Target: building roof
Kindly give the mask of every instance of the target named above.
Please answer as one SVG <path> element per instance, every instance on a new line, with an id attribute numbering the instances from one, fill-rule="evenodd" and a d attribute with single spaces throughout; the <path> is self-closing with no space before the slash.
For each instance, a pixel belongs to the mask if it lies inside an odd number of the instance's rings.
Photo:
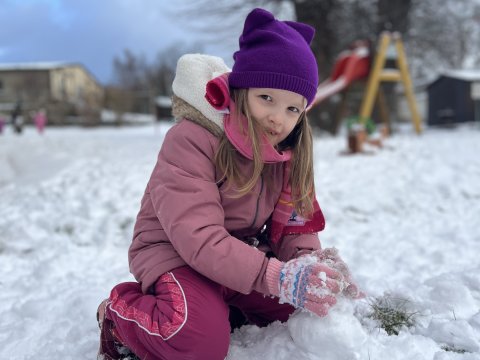
<path id="1" fill-rule="evenodd" d="M 161 107 L 170 108 L 172 105 L 172 101 L 171 97 L 167 96 L 158 96 L 155 98 L 155 102 L 157 106 Z"/>
<path id="2" fill-rule="evenodd" d="M 480 81 L 480 69 L 458 69 L 454 70 L 447 70 L 441 73 L 432 81 L 427 84 L 427 88 L 429 88 L 435 84 L 441 79 L 446 77 L 447 78 L 455 79 L 470 82 L 476 82 Z"/>
<path id="3" fill-rule="evenodd" d="M 77 66 L 78 64 L 67 63 L 65 62 L 24 62 L 22 63 L 0 63 L 0 71 L 28 70 L 50 70 L 63 67 L 72 66 Z"/>
<path id="4" fill-rule="evenodd" d="M 467 81 L 480 81 L 480 69 L 461 69 L 457 70 L 452 70 L 446 71 L 442 74 L 441 75 L 448 77 L 454 78 Z"/>
<path id="5" fill-rule="evenodd" d="M 20 71 L 24 70 L 29 71 L 38 71 L 53 70 L 61 68 L 70 67 L 79 67 L 83 68 L 92 79 L 100 86 L 101 86 L 99 82 L 96 78 L 83 64 L 79 63 L 58 61 L 54 61 L 50 62 L 32 62 L 10 63 L 0 63 L 0 71 Z"/>

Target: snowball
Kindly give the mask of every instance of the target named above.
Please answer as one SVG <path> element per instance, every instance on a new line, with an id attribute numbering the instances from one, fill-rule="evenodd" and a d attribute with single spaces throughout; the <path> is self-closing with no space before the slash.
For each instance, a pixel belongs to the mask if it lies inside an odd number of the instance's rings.
<path id="1" fill-rule="evenodd" d="M 291 317 L 287 324 L 291 336 L 295 344 L 304 351 L 313 354 L 321 355 L 321 360 L 351 360 L 359 357 L 358 352 L 368 337 L 357 319 L 353 314 L 354 310 L 351 301 L 339 298 L 339 302 L 330 311 L 326 317 L 319 317 L 306 312 L 300 312 Z"/>

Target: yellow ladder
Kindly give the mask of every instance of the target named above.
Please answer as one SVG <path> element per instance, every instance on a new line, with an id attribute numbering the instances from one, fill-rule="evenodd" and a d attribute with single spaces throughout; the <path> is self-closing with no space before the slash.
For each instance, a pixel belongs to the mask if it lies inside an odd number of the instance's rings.
<path id="1" fill-rule="evenodd" d="M 361 104 L 360 113 L 360 118 L 364 125 L 372 113 L 374 101 L 378 93 L 380 82 L 400 82 L 403 84 L 405 93 L 410 110 L 413 124 L 416 132 L 420 134 L 422 130 L 420 117 L 416 105 L 412 82 L 409 74 L 406 57 L 402 40 L 399 33 L 382 32 L 381 36 L 379 46 L 374 62 L 373 66 L 368 79 L 366 91 Z M 397 69 L 385 69 L 386 56 L 388 48 L 393 39 L 397 55 L 396 60 Z"/>

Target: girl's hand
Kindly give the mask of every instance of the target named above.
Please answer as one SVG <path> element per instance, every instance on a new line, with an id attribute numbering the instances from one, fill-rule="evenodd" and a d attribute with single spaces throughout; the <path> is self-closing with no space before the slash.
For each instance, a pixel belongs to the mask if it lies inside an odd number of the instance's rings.
<path id="1" fill-rule="evenodd" d="M 267 268 L 267 283 L 272 294 L 279 296 L 280 302 L 292 304 L 294 307 L 306 309 L 320 316 L 326 316 L 329 310 L 336 302 L 336 296 L 343 291 L 345 282 L 342 273 L 326 263 L 321 262 L 315 255 L 307 254 L 283 263 L 275 259 L 271 259 Z"/>
<path id="2" fill-rule="evenodd" d="M 365 294 L 359 290 L 358 286 L 353 282 L 352 276 L 345 262 L 340 257 L 336 248 L 327 248 L 323 249 L 317 250 L 311 253 L 311 255 L 316 257 L 320 262 L 326 264 L 341 273 L 343 276 L 344 281 L 342 294 L 347 297 L 353 299 L 360 299 L 365 297 Z"/>

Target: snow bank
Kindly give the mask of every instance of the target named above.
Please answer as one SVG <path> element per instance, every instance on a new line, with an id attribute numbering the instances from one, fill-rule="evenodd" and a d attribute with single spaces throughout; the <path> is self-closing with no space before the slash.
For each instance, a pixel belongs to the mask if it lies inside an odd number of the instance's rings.
<path id="1" fill-rule="evenodd" d="M 337 247 L 368 298 L 355 302 L 341 301 L 326 318 L 319 318 L 297 311 L 286 324 L 274 323 L 264 329 L 246 325 L 232 334 L 228 360 L 283 359 L 327 360 L 331 359 L 448 360 L 480 359 L 480 229 L 477 224 L 480 216 L 480 133 L 478 128 L 465 127 L 449 131 L 427 130 L 421 137 L 407 131 L 388 140 L 385 148 L 374 155 L 344 156 L 338 154 L 346 148 L 345 138 L 315 138 L 315 173 L 317 193 L 327 221 L 327 228 L 321 235 L 323 247 Z M 133 280 L 128 272 L 127 252 L 139 203 L 168 125 L 162 125 L 124 129 L 49 129 L 42 138 L 29 127 L 21 137 L 8 132 L 0 136 L 0 316 L 0 359 L 26 359 L 95 358 L 98 344 L 98 330 L 95 319 L 96 307 L 115 283 Z M 390 336 L 371 318 L 373 301 L 387 295 L 405 300 L 409 311 L 415 312 L 415 326 L 400 328 L 398 336 Z"/>

